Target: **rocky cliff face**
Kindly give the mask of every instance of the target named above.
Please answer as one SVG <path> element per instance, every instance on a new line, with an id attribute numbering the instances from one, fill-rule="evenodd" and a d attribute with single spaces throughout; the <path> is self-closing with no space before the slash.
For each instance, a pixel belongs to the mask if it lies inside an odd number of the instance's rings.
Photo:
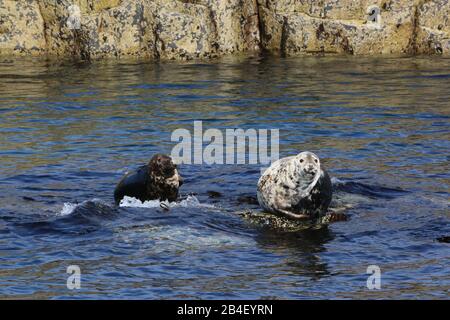
<path id="1" fill-rule="evenodd" d="M 264 50 L 285 55 L 346 53 L 351 54 L 450 54 L 450 0 L 215 0 L 0 0 L 0 55 L 10 54 L 71 56 L 90 58 L 133 56 L 160 59 L 178 59 L 207 58 L 232 53 Z"/>
<path id="2" fill-rule="evenodd" d="M 272 51 L 279 51 L 287 55 L 308 53 L 388 54 L 449 53 L 450 47 L 449 18 L 450 8 L 448 0 L 427 1 L 413 0 L 297 0 L 259 0 L 259 12 L 261 23 L 261 31 L 262 47 Z"/>

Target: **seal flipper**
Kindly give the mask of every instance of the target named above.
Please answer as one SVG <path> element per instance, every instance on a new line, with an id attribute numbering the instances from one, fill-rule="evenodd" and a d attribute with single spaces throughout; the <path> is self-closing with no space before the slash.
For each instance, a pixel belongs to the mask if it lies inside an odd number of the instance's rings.
<path id="1" fill-rule="evenodd" d="M 297 220 L 307 220 L 311 218 L 309 215 L 305 214 L 299 214 L 286 210 L 279 208 L 274 211 L 277 213 L 279 213 L 285 216 L 285 217 Z"/>
<path id="2" fill-rule="evenodd" d="M 133 197 L 141 201 L 145 201 L 146 199 L 147 182 L 149 178 L 149 169 L 147 165 L 145 165 L 140 167 L 136 170 L 131 172 L 124 176 L 120 182 L 117 185 L 115 189 L 114 194 L 115 203 L 118 205 L 122 199 L 126 196 Z"/>

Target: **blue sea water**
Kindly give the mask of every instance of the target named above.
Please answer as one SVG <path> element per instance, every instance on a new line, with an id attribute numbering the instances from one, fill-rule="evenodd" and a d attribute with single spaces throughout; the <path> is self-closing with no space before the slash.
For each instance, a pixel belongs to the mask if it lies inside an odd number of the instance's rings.
<path id="1" fill-rule="evenodd" d="M 450 235 L 450 59 L 425 57 L 407 58 L 306 57 L 296 58 L 258 57 L 234 57 L 209 62 L 159 63 L 120 60 L 84 64 L 20 58 L 0 59 L 0 298 L 116 299 L 271 299 L 360 298 L 365 299 L 417 298 L 448 299 L 450 286 L 450 244 L 436 240 Z M 334 180 L 334 207 L 344 208 L 350 220 L 334 223 L 322 230 L 289 231 L 252 223 L 238 214 L 244 211 L 260 212 L 258 206 L 239 199 L 254 197 L 261 165 L 180 165 L 180 171 L 185 179 L 181 195 L 196 194 L 166 212 L 157 205 L 114 207 L 113 189 L 123 174 L 146 162 L 156 152 L 170 153 L 176 142 L 171 141 L 172 131 L 181 128 L 192 130 L 194 120 L 202 120 L 204 128 L 280 129 L 280 156 L 289 156 L 305 150 L 316 152 Z M 67 289 L 67 268 L 72 264 L 81 268 L 81 289 Z M 370 264 L 381 268 L 381 290 L 369 290 L 366 285 Z M 223 195 L 211 197 L 211 190 Z"/>

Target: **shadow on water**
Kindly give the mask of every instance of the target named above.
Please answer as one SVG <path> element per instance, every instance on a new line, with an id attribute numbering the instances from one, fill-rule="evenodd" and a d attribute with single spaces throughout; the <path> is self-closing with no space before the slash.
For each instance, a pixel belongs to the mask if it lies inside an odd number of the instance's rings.
<path id="1" fill-rule="evenodd" d="M 282 268 L 284 272 L 310 277 L 316 279 L 330 274 L 327 264 L 322 261 L 319 256 L 322 252 L 326 251 L 325 244 L 335 239 L 332 232 L 327 227 L 315 230 L 305 230 L 294 232 L 284 232 L 280 230 L 267 229 L 259 230 L 255 236 L 255 240 L 259 247 L 263 250 L 284 256 L 282 263 L 284 265 Z"/>

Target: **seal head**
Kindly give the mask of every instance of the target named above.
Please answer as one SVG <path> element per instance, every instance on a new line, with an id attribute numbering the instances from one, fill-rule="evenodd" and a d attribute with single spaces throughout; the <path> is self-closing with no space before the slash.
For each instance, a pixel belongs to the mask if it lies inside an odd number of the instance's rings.
<path id="1" fill-rule="evenodd" d="M 147 194 L 147 200 L 152 200 L 157 199 L 162 200 L 175 201 L 178 196 L 178 189 L 183 183 L 183 178 L 178 174 L 177 165 L 173 163 L 171 157 L 163 154 L 157 154 L 153 156 L 148 165 L 149 169 L 148 171 Z"/>
<path id="2" fill-rule="evenodd" d="M 298 168 L 297 173 L 297 180 L 294 174 L 294 179 L 302 192 L 304 196 L 307 196 L 314 187 L 319 179 L 321 174 L 321 170 L 320 161 L 318 156 L 311 152 L 303 152 L 295 156 L 296 168 Z"/>

